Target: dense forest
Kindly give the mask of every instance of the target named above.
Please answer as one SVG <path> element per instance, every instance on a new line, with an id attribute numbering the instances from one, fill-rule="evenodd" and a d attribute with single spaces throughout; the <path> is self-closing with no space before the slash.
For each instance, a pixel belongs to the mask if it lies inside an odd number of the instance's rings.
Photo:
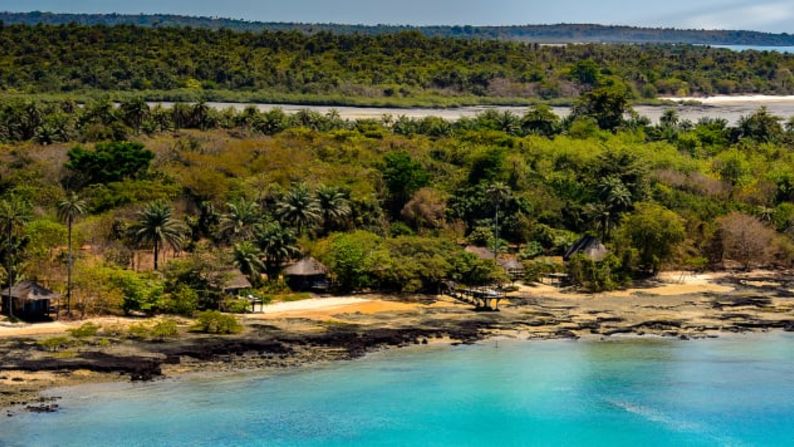
<path id="1" fill-rule="evenodd" d="M 319 24 L 261 22 L 212 17 L 200 17 L 160 14 L 145 15 L 101 14 L 69 14 L 38 12 L 21 13 L 3 12 L 0 16 L 0 21 L 10 24 L 35 25 L 39 24 L 60 25 L 73 23 L 85 25 L 132 25 L 150 27 L 188 27 L 257 32 L 266 31 L 300 31 L 306 33 L 330 32 L 336 34 L 349 34 L 378 35 L 409 31 L 417 31 L 429 37 L 445 37 L 475 39 L 495 39 L 545 43 L 591 43 L 600 42 L 623 43 L 665 43 L 731 45 L 794 46 L 794 36 L 785 33 L 781 34 L 735 30 L 707 30 L 633 27 L 627 26 L 608 26 L 588 24 L 523 25 L 519 26 L 418 26 Z"/>
<path id="2" fill-rule="evenodd" d="M 168 97 L 161 92 L 187 95 L 187 99 L 214 99 L 219 91 L 234 94 L 264 92 L 274 95 L 291 95 L 292 100 L 333 99 L 340 101 L 360 99 L 389 100 L 396 104 L 414 104 L 417 100 L 435 98 L 437 103 L 458 98 L 510 101 L 547 100 L 578 97 L 582 93 L 608 84 L 624 84 L 629 99 L 654 98 L 658 95 L 694 95 L 751 93 L 794 94 L 794 55 L 771 52 L 743 52 L 684 45 L 588 45 L 544 46 L 492 40 L 470 40 L 427 37 L 415 32 L 371 36 L 269 31 L 259 33 L 185 28 L 144 28 L 131 26 L 13 25 L 0 28 L 0 91 L 7 93 L 76 93 L 90 91 L 141 91 L 150 99 Z"/>
<path id="3" fill-rule="evenodd" d="M 791 266 L 794 261 L 794 118 L 786 121 L 761 109 L 732 127 L 722 120 L 704 119 L 696 123 L 679 119 L 672 110 L 656 125 L 633 113 L 619 87 L 596 88 L 579 99 L 570 118 L 561 121 L 545 105 L 533 106 L 523 115 L 492 111 L 457 121 L 385 117 L 381 120 L 344 121 L 334 114 L 214 110 L 201 103 L 150 108 L 141 98 L 117 104 L 98 99 L 81 107 L 71 102 L 3 100 L 0 107 L 0 251 L 2 281 L 32 277 L 62 292 L 72 277 L 74 305 L 84 313 L 131 312 L 190 314 L 197 309 L 245 309 L 247 304 L 223 298 L 224 276 L 234 267 L 250 277 L 253 293 L 267 300 L 290 293 L 277 277 L 287 261 L 311 254 L 330 268 L 334 290 L 435 291 L 445 279 L 477 285 L 508 281 L 498 264 L 463 250 L 466 243 L 517 257 L 524 265 L 528 281 L 546 272 L 568 272 L 573 283 L 586 290 L 607 290 L 666 268 L 701 269 L 724 266 Z M 598 260 L 580 256 L 563 265 L 558 256 L 585 233 L 605 241 L 610 255 Z M 142 265 L 140 251 L 151 253 Z"/>

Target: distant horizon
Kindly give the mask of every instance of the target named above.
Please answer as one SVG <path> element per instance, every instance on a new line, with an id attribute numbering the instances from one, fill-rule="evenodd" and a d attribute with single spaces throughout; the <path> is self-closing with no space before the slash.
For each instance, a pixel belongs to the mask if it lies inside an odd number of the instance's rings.
<path id="1" fill-rule="evenodd" d="M 0 0 L 0 10 L 11 12 L 43 11 L 61 14 L 175 15 L 218 18 L 256 22 L 283 23 L 412 26 L 516 26 L 531 24 L 597 24 L 605 26 L 625 26 L 643 28 L 669 28 L 681 30 L 743 30 L 782 34 L 794 34 L 794 2 L 775 0 L 703 0 L 694 4 L 689 0 L 669 0 L 663 4 L 644 4 L 639 8 L 634 0 L 602 0 L 597 4 L 583 0 L 559 0 L 555 2 L 543 2 L 520 0 L 404 0 L 398 4 L 390 1 L 364 0 L 331 1 L 325 0 L 292 0 L 287 3 L 264 0 L 227 0 L 221 4 L 208 0 L 139 0 L 133 3 L 119 0 Z"/>
<path id="2" fill-rule="evenodd" d="M 531 26 L 588 26 L 683 31 L 731 31 L 754 32 L 784 35 L 794 34 L 783 31 L 779 32 L 759 30 L 746 28 L 705 28 L 619 23 L 581 22 L 532 22 L 509 24 L 487 24 L 449 23 L 415 24 L 394 22 L 373 23 L 351 22 L 283 20 L 269 20 L 242 18 L 238 18 L 230 16 L 178 13 L 146 12 L 137 13 L 117 12 L 73 12 L 30 10 L 21 11 L 13 10 L 0 10 L 0 14 L 41 14 L 87 16 L 97 15 L 102 16 L 162 16 L 187 17 L 200 19 L 237 21 L 252 24 L 317 25 L 331 25 L 365 27 L 375 27 L 379 26 L 394 27 L 417 28 L 442 27 L 507 28 L 513 28 Z"/>

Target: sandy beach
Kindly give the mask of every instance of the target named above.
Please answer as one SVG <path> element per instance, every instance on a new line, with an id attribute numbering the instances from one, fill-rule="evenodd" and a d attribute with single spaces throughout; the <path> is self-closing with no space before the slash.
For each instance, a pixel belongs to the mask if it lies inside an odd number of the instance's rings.
<path id="1" fill-rule="evenodd" d="M 326 297 L 270 304 L 260 312 L 241 316 L 245 329 L 240 335 L 216 336 L 188 332 L 190 321 L 182 321 L 180 337 L 162 342 L 143 341 L 102 333 L 66 350 L 51 353 L 36 342 L 60 334 L 85 322 L 57 322 L 37 324 L 0 325 L 0 407 L 21 403 L 35 411 L 49 411 L 53 402 L 39 397 L 40 390 L 79 383 L 124 380 L 146 380 L 203 371 L 231 372 L 252 369 L 281 369 L 358 357 L 377 349 L 417 344 L 468 343 L 495 336 L 523 339 L 604 338 L 619 335 L 670 337 L 680 339 L 715 337 L 727 334 L 781 330 L 794 331 L 794 272 L 753 271 L 708 273 L 668 272 L 624 290 L 598 294 L 586 294 L 542 284 L 522 285 L 501 304 L 499 312 L 475 312 L 472 307 L 447 296 L 404 295 L 365 295 Z M 118 327 L 141 321 L 133 318 L 110 317 L 89 320 L 101 326 Z"/>
<path id="2" fill-rule="evenodd" d="M 660 100 L 678 102 L 699 102 L 705 105 L 719 106 L 722 105 L 755 105 L 759 106 L 772 103 L 785 103 L 794 104 L 794 95 L 719 95 L 717 96 L 697 97 L 693 96 L 687 97 L 661 97 Z"/>

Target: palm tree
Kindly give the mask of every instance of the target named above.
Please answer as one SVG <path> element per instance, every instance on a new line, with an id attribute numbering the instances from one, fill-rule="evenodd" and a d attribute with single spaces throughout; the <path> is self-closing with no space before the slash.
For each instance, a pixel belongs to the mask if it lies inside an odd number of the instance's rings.
<path id="1" fill-rule="evenodd" d="M 596 187 L 596 193 L 599 200 L 598 204 L 592 204 L 587 207 L 587 213 L 595 223 L 601 234 L 602 239 L 605 240 L 610 237 L 611 229 L 619 222 L 621 214 L 631 210 L 633 206 L 633 198 L 631 193 L 621 179 L 616 176 L 609 176 L 600 182 Z"/>
<path id="2" fill-rule="evenodd" d="M 13 318 L 13 304 L 11 290 L 13 288 L 15 277 L 14 266 L 16 255 L 16 249 L 14 241 L 14 234 L 17 229 L 25 224 L 31 217 L 30 204 L 17 196 L 13 195 L 1 201 L 0 202 L 0 224 L 5 235 L 7 244 L 5 256 L 8 287 L 8 315 Z"/>
<path id="3" fill-rule="evenodd" d="M 616 212 L 622 212 L 630 210 L 633 204 L 632 194 L 622 181 L 617 176 L 609 176 L 597 185 L 597 192 L 600 200 L 608 206 L 612 210 Z"/>
<path id="4" fill-rule="evenodd" d="M 277 222 L 273 222 L 268 224 L 259 226 L 257 230 L 256 242 L 261 251 L 268 275 L 269 279 L 274 279 L 284 261 L 291 259 L 299 255 L 300 251 L 296 244 L 296 238 L 294 233 L 290 230 L 283 227 Z"/>
<path id="5" fill-rule="evenodd" d="M 508 199 L 511 193 L 510 188 L 502 182 L 496 182 L 488 187 L 487 194 L 494 203 L 495 207 L 494 224 L 494 228 L 493 232 L 494 236 L 494 242 L 493 246 L 494 258 L 496 259 L 499 246 L 499 217 L 500 205 Z"/>
<path id="6" fill-rule="evenodd" d="M 58 203 L 58 215 L 60 219 L 66 223 L 67 227 L 68 254 L 67 269 L 67 297 L 66 301 L 67 315 L 71 317 L 72 278 L 73 266 L 73 252 L 72 243 L 73 225 L 76 219 L 85 213 L 86 209 L 86 202 L 79 197 L 74 191 L 68 193 L 64 199 Z"/>
<path id="7" fill-rule="evenodd" d="M 261 259 L 262 254 L 256 246 L 249 241 L 244 241 L 234 246 L 233 253 L 234 264 L 242 273 L 248 277 L 252 284 L 256 285 L 259 281 L 260 274 L 265 271 L 265 265 Z"/>
<path id="8" fill-rule="evenodd" d="M 122 103 L 120 109 L 124 122 L 133 129 L 136 133 L 139 132 L 144 122 L 150 113 L 150 109 L 147 103 L 140 97 Z"/>
<path id="9" fill-rule="evenodd" d="M 588 204 L 584 210 L 586 215 L 594 224 L 596 231 L 599 231 L 602 240 L 606 241 L 610 234 L 613 226 L 617 224 L 618 219 L 618 215 L 612 212 L 608 206 L 604 203 L 598 203 L 596 204 Z"/>
<path id="10" fill-rule="evenodd" d="M 224 237 L 231 241 L 244 240 L 249 240 L 253 237 L 255 225 L 260 222 L 261 218 L 259 205 L 255 202 L 242 198 L 237 200 L 227 203 L 228 212 L 221 217 L 220 230 Z"/>
<path id="11" fill-rule="evenodd" d="M 178 250 L 183 242 L 183 236 L 185 229 L 182 223 L 177 219 L 173 217 L 173 210 L 170 206 L 162 202 L 153 202 L 146 206 L 138 215 L 137 221 L 130 226 L 130 231 L 133 238 L 138 244 L 153 244 L 154 266 L 154 271 L 158 270 L 159 249 L 163 245 L 170 245 L 174 250 Z"/>
<path id="12" fill-rule="evenodd" d="M 351 211 L 350 202 L 344 192 L 338 188 L 330 186 L 321 186 L 316 192 L 317 205 L 318 205 L 321 215 L 323 229 L 326 233 L 334 226 L 339 224 L 350 215 Z"/>
<path id="13" fill-rule="evenodd" d="M 297 229 L 298 234 L 309 228 L 321 219 L 321 213 L 317 202 L 312 196 L 308 188 L 305 184 L 298 184 L 284 196 L 277 206 L 276 212 L 283 223 L 293 226 Z"/>
<path id="14" fill-rule="evenodd" d="M 203 100 L 193 105 L 190 111 L 191 119 L 192 123 L 195 127 L 200 129 L 205 130 L 211 126 L 210 108 Z"/>

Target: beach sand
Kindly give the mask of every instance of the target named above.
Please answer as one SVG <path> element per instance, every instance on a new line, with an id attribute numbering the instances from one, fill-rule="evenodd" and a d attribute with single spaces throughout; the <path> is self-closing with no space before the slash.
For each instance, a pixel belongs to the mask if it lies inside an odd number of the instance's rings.
<path id="1" fill-rule="evenodd" d="M 500 312 L 480 312 L 447 296 L 365 294 L 350 296 L 322 297 L 267 305 L 263 312 L 239 316 L 246 329 L 241 334 L 224 336 L 190 333 L 190 321 L 181 321 L 181 336 L 164 342 L 148 342 L 104 334 L 66 350 L 53 353 L 39 347 L 35 342 L 90 321 L 103 326 L 127 325 L 142 319 L 107 317 L 80 321 L 0 326 L 0 407 L 19 401 L 38 404 L 38 392 L 54 386 L 112 380 L 147 379 L 204 371 L 232 372 L 244 369 L 280 369 L 358 357 L 375 349 L 408 345 L 458 342 L 467 343 L 494 336 L 528 339 L 581 338 L 605 338 L 619 334 L 660 336 L 687 339 L 777 329 L 794 331 L 794 272 L 757 271 L 708 273 L 668 272 L 623 290 L 592 295 L 546 285 L 522 285 L 500 304 Z M 99 338 L 108 338 L 108 343 L 98 344 Z"/>
<path id="2" fill-rule="evenodd" d="M 680 102 L 699 102 L 705 105 L 711 105 L 715 106 L 724 105 L 756 105 L 760 106 L 771 103 L 790 103 L 794 104 L 794 95 L 783 95 L 779 96 L 771 95 L 735 95 L 727 96 L 717 95 L 719 96 L 695 97 L 663 97 L 658 99 L 662 100 Z"/>

